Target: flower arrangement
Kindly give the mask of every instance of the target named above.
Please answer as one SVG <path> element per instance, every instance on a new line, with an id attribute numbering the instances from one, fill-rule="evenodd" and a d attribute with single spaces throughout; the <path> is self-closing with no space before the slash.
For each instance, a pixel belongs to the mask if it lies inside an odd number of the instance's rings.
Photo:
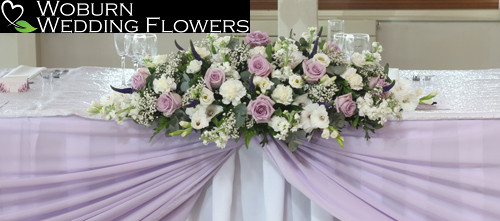
<path id="1" fill-rule="evenodd" d="M 343 147 L 341 131 L 347 124 L 364 130 L 367 139 L 389 119 L 399 119 L 403 110 L 414 110 L 420 101 L 418 97 L 422 91 L 410 89 L 408 82 L 395 82 L 388 78 L 388 65 L 384 66 L 380 65 L 382 48 L 378 42 L 373 43 L 371 51 L 352 54 L 348 59 L 334 42 L 327 42 L 320 38 L 322 30 L 312 27 L 297 40 L 290 37 L 281 37 L 272 42 L 267 34 L 259 31 L 250 33 L 241 41 L 235 37 L 210 34 L 204 39 L 194 44 L 191 40 L 189 51 L 175 43 L 179 51 L 144 59 L 145 67 L 140 68 L 132 78 L 132 88 L 120 89 L 103 97 L 100 103 L 93 102 L 89 112 L 99 114 L 110 120 L 122 121 L 129 117 L 139 124 L 154 128 L 153 137 L 164 130 L 166 136 L 186 136 L 193 131 L 199 132 L 204 143 L 215 142 L 217 146 L 223 148 L 229 140 L 244 137 L 247 146 L 253 136 L 263 135 L 262 145 L 268 142 L 268 137 L 286 142 L 290 150 L 295 150 L 301 145 L 300 138 L 311 138 L 313 133 L 320 133 L 323 139 L 333 138 Z"/>

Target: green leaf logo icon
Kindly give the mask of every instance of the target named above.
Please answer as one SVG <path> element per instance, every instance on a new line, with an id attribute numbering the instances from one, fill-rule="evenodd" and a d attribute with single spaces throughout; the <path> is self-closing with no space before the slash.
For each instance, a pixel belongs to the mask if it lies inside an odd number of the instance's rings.
<path id="1" fill-rule="evenodd" d="M 16 25 L 20 27 L 15 27 L 16 30 L 22 33 L 29 33 L 34 31 L 38 29 L 36 28 L 35 28 L 27 22 L 23 20 L 20 20 L 16 22 Z"/>

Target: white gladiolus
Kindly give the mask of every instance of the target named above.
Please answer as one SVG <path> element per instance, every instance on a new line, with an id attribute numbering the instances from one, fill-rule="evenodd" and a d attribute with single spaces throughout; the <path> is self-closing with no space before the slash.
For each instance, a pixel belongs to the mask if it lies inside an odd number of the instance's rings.
<path id="1" fill-rule="evenodd" d="M 295 98 L 295 101 L 294 99 L 293 105 L 299 106 L 303 108 L 310 104 L 312 104 L 312 101 L 308 98 L 308 94 L 303 94 Z"/>

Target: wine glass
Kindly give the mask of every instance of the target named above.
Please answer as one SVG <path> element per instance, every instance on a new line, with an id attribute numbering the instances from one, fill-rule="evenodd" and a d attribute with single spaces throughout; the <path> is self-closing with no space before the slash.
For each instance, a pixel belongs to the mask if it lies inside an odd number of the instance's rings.
<path id="1" fill-rule="evenodd" d="M 353 52 L 363 53 L 365 51 L 370 49 L 370 37 L 368 34 L 362 33 L 353 33 Z"/>
<path id="2" fill-rule="evenodd" d="M 122 76 L 122 80 L 121 78 L 122 84 L 122 86 L 125 86 L 125 57 L 127 54 L 126 47 L 125 34 L 123 33 L 115 33 L 114 36 L 114 42 L 117 53 L 121 58 Z"/>
<path id="3" fill-rule="evenodd" d="M 134 69 L 137 70 L 138 66 L 138 64 L 133 52 L 133 42 L 134 36 L 137 34 L 128 33 L 124 35 L 125 46 L 125 50 L 126 54 L 132 61 L 134 65 Z"/>
<path id="4" fill-rule="evenodd" d="M 142 59 L 154 56 L 156 56 L 157 50 L 157 38 L 156 34 L 152 34 L 146 33 L 148 34 L 136 34 L 133 38 L 132 49 L 134 56 L 138 63 L 140 62 L 142 66 L 143 64 Z"/>
<path id="5" fill-rule="evenodd" d="M 330 42 L 335 42 L 338 46 L 338 42 L 336 42 L 334 38 L 335 34 L 340 33 L 344 33 L 344 20 L 335 19 L 331 19 L 329 20 L 328 21 L 328 28 L 327 41 Z"/>

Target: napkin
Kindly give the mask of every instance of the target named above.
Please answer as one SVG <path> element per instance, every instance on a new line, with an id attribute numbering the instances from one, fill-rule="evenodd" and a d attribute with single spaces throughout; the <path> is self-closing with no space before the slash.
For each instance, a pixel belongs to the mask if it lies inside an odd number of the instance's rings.
<path id="1" fill-rule="evenodd" d="M 21 65 L 11 71 L 7 74 L 2 77 L 5 78 L 13 78 L 22 77 L 30 79 L 38 74 L 42 71 L 46 69 L 45 67 L 34 67 L 23 65 Z"/>

